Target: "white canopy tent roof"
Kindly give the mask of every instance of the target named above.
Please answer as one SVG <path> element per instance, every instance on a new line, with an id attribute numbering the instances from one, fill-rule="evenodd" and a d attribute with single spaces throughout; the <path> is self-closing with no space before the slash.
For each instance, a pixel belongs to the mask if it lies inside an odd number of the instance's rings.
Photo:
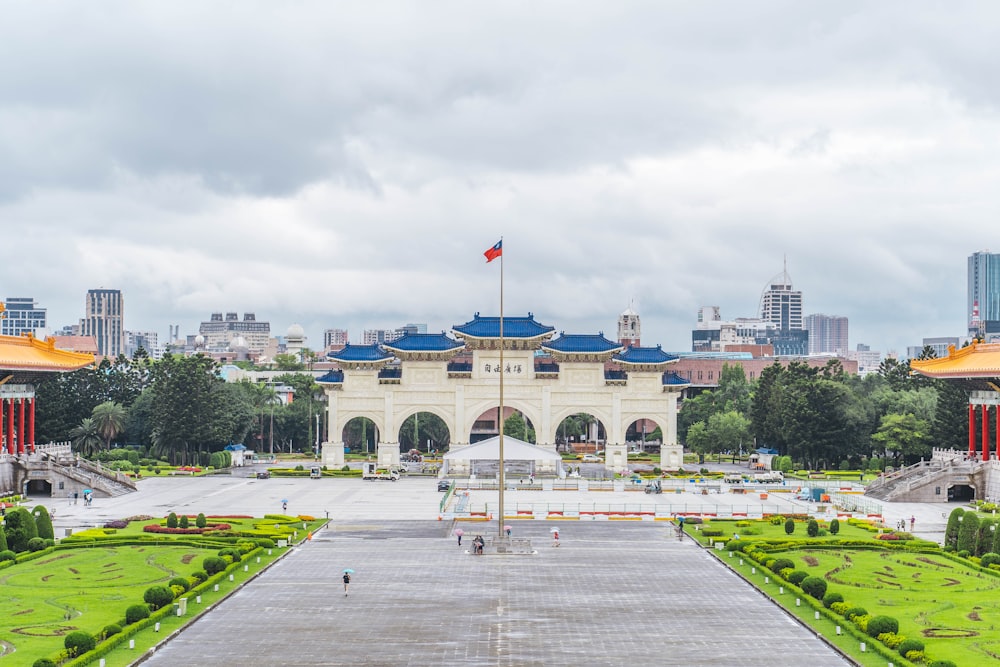
<path id="1" fill-rule="evenodd" d="M 565 476 L 561 464 L 562 459 L 559 454 L 551 450 L 505 435 L 504 440 L 504 462 L 512 461 L 553 462 L 560 477 Z M 500 437 L 496 436 L 446 453 L 443 458 L 443 467 L 442 474 L 447 474 L 450 461 L 499 461 L 500 451 Z"/>

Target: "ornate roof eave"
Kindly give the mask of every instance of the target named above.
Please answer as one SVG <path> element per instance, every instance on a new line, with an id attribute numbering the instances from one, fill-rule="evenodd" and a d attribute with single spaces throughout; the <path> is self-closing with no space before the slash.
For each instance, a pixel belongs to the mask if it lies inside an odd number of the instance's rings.
<path id="1" fill-rule="evenodd" d="M 553 360 L 559 363 L 569 362 L 570 363 L 576 362 L 581 363 L 608 363 L 619 350 L 612 350 L 605 352 L 562 352 L 549 349 L 546 349 L 546 353 L 551 356 Z"/>
<path id="2" fill-rule="evenodd" d="M 1000 378 L 1000 343 L 983 343 L 975 341 L 968 346 L 958 349 L 949 345 L 949 353 L 946 357 L 909 361 L 912 372 L 929 377 L 943 379 L 977 379 Z"/>
<path id="3" fill-rule="evenodd" d="M 94 365 L 96 360 L 93 354 L 68 351 L 56 348 L 54 338 L 41 340 L 30 334 L 19 336 L 0 336 L 0 369 L 7 371 L 37 372 L 70 372 Z"/>
<path id="4" fill-rule="evenodd" d="M 543 343 L 552 337 L 553 331 L 533 337 L 509 338 L 503 337 L 503 350 L 532 350 L 539 349 Z M 496 337 L 478 337 L 465 334 L 455 331 L 455 335 L 463 341 L 468 350 L 499 350 L 500 339 Z"/>

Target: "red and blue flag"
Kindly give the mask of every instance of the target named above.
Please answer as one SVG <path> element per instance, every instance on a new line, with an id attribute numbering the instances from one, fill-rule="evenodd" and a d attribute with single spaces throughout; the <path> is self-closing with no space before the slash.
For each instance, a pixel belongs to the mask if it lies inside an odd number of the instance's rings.
<path id="1" fill-rule="evenodd" d="M 485 256 L 488 263 L 492 261 L 497 258 L 502 256 L 502 239 L 493 246 L 491 248 L 484 252 L 484 257 Z"/>

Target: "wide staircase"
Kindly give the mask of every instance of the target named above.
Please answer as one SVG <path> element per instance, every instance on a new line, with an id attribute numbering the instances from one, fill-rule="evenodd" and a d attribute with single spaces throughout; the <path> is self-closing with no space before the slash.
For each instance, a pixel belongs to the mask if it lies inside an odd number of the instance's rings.
<path id="1" fill-rule="evenodd" d="M 115 497 L 137 490 L 135 482 L 125 474 L 74 456 L 68 443 L 60 443 L 39 446 L 35 453 L 19 458 L 16 463 L 25 470 L 27 479 L 41 479 L 49 481 L 55 489 L 55 481 L 67 481 L 66 488 L 87 488 L 92 490 L 96 496 Z"/>
<path id="2" fill-rule="evenodd" d="M 961 458 L 951 458 L 941 459 L 933 458 L 929 461 L 923 461 L 882 476 L 872 482 L 866 487 L 865 496 L 887 501 L 932 502 L 936 501 L 945 502 L 947 498 L 947 488 L 962 485 L 978 488 L 979 479 L 984 473 L 987 464 Z M 931 487 L 940 487 L 945 493 L 935 493 Z"/>

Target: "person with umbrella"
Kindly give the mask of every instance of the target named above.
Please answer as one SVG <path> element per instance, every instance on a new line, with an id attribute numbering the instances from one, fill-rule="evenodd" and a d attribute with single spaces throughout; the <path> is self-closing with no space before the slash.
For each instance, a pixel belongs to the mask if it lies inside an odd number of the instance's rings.
<path id="1" fill-rule="evenodd" d="M 345 596 L 348 596 L 348 591 L 351 580 L 351 575 L 355 570 L 348 568 L 343 570 L 343 579 L 345 594 Z"/>
<path id="2" fill-rule="evenodd" d="M 510 525 L 504 525 L 503 528 L 505 532 L 508 539 L 511 535 L 512 530 Z"/>
<path id="3" fill-rule="evenodd" d="M 559 544 L 559 532 L 558 528 L 552 528 L 551 530 L 553 537 L 553 546 L 558 548 Z"/>
<path id="4" fill-rule="evenodd" d="M 287 499 L 282 499 L 282 510 L 283 512 L 287 512 L 287 506 L 288 502 Z"/>
<path id="5" fill-rule="evenodd" d="M 461 529 L 459 528 L 454 530 L 454 533 L 457 537 L 457 542 L 459 547 L 461 547 L 463 533 L 465 532 Z"/>

